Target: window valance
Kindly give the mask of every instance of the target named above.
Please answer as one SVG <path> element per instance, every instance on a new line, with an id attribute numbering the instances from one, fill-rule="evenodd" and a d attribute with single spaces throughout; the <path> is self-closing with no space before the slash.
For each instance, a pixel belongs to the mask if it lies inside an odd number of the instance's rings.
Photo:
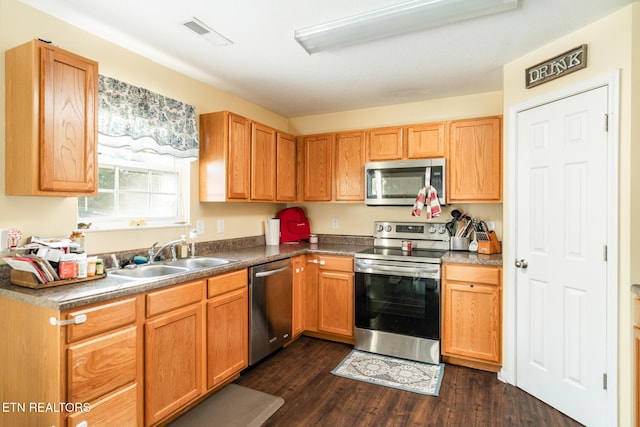
<path id="1" fill-rule="evenodd" d="M 98 118 L 98 132 L 102 135 L 99 139 L 100 144 L 116 147 L 128 147 L 135 152 L 150 150 L 163 154 L 168 154 L 178 157 L 198 157 L 198 135 L 195 110 L 192 106 L 136 86 L 125 83 L 113 78 L 99 75 Z"/>

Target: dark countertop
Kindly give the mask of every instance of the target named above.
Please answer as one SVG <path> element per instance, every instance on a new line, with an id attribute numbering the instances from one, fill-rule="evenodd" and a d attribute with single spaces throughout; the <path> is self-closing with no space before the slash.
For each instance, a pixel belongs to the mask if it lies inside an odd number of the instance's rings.
<path id="1" fill-rule="evenodd" d="M 449 251 L 442 259 L 442 263 L 456 263 L 473 264 L 497 266 L 503 266 L 503 261 L 502 254 L 495 254 L 489 255 L 483 254 L 479 254 L 475 252 L 459 251 Z"/>
<path id="2" fill-rule="evenodd" d="M 322 243 L 318 244 L 305 244 L 270 246 L 260 246 L 238 249 L 219 250 L 214 253 L 198 253 L 199 256 L 211 256 L 219 258 L 234 259 L 232 263 L 161 278 L 140 279 L 132 280 L 109 275 L 105 278 L 92 281 L 41 289 L 34 289 L 13 285 L 7 280 L 0 281 L 0 296 L 36 305 L 59 310 L 64 310 L 154 290 L 188 281 L 195 280 L 264 263 L 307 253 L 315 253 L 350 256 L 369 247 L 358 244 L 345 244 Z M 467 252 L 449 252 L 442 258 L 443 262 L 493 265 L 502 265 L 502 255 L 485 255 Z"/>

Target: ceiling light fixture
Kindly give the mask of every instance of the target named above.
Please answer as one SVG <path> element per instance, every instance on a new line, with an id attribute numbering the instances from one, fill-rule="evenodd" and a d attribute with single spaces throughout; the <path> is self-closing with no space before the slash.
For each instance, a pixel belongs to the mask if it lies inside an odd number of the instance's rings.
<path id="1" fill-rule="evenodd" d="M 233 44 L 233 42 L 214 30 L 209 26 L 204 23 L 196 18 L 194 17 L 188 21 L 184 22 L 183 25 L 204 38 L 208 41 L 217 46 L 225 46 Z"/>
<path id="2" fill-rule="evenodd" d="M 387 7 L 295 31 L 294 38 L 309 54 L 355 44 L 425 29 L 512 9 L 518 6 L 518 0 L 414 0 Z"/>

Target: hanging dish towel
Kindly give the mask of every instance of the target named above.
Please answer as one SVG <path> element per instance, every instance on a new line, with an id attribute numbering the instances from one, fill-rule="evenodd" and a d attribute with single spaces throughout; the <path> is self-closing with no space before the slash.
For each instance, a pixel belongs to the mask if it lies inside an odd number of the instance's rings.
<path id="1" fill-rule="evenodd" d="M 415 201 L 412 212 L 412 216 L 419 216 L 422 214 L 422 210 L 426 207 L 426 218 L 429 220 L 439 216 L 441 212 L 441 208 L 439 202 L 437 192 L 433 186 L 423 186 L 420 190 Z"/>

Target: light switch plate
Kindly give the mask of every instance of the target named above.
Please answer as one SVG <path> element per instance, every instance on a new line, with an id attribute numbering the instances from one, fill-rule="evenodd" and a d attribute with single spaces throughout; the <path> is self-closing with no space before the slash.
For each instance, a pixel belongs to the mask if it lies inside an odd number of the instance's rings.
<path id="1" fill-rule="evenodd" d="M 201 235 L 204 234 L 205 230 L 204 220 L 197 220 L 196 223 L 196 227 L 197 233 Z"/>
<path id="2" fill-rule="evenodd" d="M 223 219 L 219 219 L 217 222 L 217 229 L 218 233 L 224 233 L 225 224 Z"/>

